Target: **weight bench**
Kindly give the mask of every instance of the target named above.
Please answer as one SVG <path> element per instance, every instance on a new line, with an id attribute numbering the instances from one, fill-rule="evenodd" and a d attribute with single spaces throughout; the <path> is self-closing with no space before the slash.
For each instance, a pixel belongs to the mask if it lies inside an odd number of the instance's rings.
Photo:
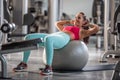
<path id="1" fill-rule="evenodd" d="M 120 61 L 117 62 L 119 63 L 117 63 L 113 73 L 112 80 L 120 80 Z"/>
<path id="2" fill-rule="evenodd" d="M 18 52 L 29 50 L 39 49 L 38 48 L 38 43 L 39 43 L 43 41 L 39 38 L 35 39 L 29 40 L 19 41 L 21 42 L 15 42 L 4 44 L 1 46 L 0 55 L 1 67 L 1 71 L 0 80 L 3 79 L 1 80 L 8 79 L 6 80 L 10 79 L 11 80 L 11 78 L 8 78 L 7 73 L 7 63 L 5 58 L 3 54 L 8 54 Z"/>

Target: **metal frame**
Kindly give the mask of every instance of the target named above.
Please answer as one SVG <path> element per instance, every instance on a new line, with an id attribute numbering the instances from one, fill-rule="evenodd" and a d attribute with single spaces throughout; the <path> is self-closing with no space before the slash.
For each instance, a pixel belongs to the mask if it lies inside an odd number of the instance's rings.
<path id="1" fill-rule="evenodd" d="M 104 22 L 104 50 L 105 48 L 104 54 L 102 54 L 100 61 L 103 62 L 107 62 L 107 56 L 111 54 L 120 54 L 120 49 L 119 51 L 116 47 L 117 43 L 117 35 L 115 35 L 110 32 L 108 31 L 110 30 L 114 30 L 112 29 L 114 28 L 109 26 L 116 26 L 114 24 L 114 20 L 115 6 L 115 1 L 113 0 L 105 0 L 105 9 Z M 108 46 L 109 42 L 108 43 L 108 38 L 110 38 L 108 34 L 109 32 L 110 34 L 110 35 L 113 39 L 114 37 L 114 43 L 115 49 L 109 50 Z M 110 6 L 110 5 L 112 5 L 111 9 Z"/>
<path id="2" fill-rule="evenodd" d="M 11 49 L 8 48 L 8 49 L 6 49 L 7 47 L 6 46 L 2 46 L 2 49 L 0 50 L 0 61 L 1 61 L 1 76 L 0 76 L 0 79 L 4 80 L 3 79 L 7 79 L 7 80 L 10 79 L 11 80 L 11 78 L 8 77 L 8 75 L 7 75 L 7 61 L 3 54 L 11 54 L 11 53 L 15 53 L 16 52 L 26 51 L 26 50 L 35 50 L 35 49 L 38 49 L 38 43 L 42 42 L 42 40 L 41 39 L 38 39 L 37 40 L 35 39 L 35 40 L 33 39 L 33 40 L 31 40 L 31 42 L 30 42 L 30 40 L 23 41 L 19 42 L 19 45 L 17 44 L 17 45 L 15 45 L 16 42 L 12 44 L 12 43 L 11 44 L 8 44 L 9 46 L 12 46 L 14 44 L 15 46 Z M 23 45 L 23 43 L 27 43 L 28 45 L 24 45 L 24 47 L 21 47 L 21 45 Z M 4 49 L 3 47 L 5 47 Z M 31 43 L 31 44 L 30 43 Z M 4 44 L 5 45 L 5 44 Z M 30 45 L 29 45 L 30 44 Z M 20 46 L 20 47 L 19 46 Z"/>

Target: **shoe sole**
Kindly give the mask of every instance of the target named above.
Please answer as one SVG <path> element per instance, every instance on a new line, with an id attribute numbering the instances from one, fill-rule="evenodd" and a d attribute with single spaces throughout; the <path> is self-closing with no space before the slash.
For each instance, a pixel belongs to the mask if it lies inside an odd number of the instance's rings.
<path id="1" fill-rule="evenodd" d="M 13 69 L 14 72 L 23 72 L 27 71 L 27 68 L 20 70 L 15 70 Z"/>
<path id="2" fill-rule="evenodd" d="M 43 72 L 39 73 L 44 76 L 54 75 L 53 74 L 53 72 L 47 73 L 41 73 Z"/>

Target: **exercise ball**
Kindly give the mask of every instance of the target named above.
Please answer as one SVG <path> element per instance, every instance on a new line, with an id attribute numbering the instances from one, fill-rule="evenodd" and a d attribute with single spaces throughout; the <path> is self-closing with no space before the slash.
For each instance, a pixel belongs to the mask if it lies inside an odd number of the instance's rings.
<path id="1" fill-rule="evenodd" d="M 83 69 L 83 67 L 87 64 L 89 56 L 88 55 L 88 49 L 85 43 L 81 41 L 75 40 L 77 41 L 71 41 L 64 47 L 60 49 L 55 49 L 54 52 L 53 62 L 52 66 L 54 70 L 79 70 Z"/>

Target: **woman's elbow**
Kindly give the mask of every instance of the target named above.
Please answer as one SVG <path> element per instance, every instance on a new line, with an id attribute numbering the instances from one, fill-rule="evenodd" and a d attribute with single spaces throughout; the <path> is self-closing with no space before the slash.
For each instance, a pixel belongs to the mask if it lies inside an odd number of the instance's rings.
<path id="1" fill-rule="evenodd" d="M 98 26 L 96 26 L 96 30 L 97 32 L 100 31 L 100 27 Z"/>
<path id="2" fill-rule="evenodd" d="M 95 34 L 99 32 L 100 30 L 99 26 L 95 26 L 93 30 L 92 29 L 92 34 Z"/>
<path id="3" fill-rule="evenodd" d="M 58 22 L 55 22 L 55 23 L 56 28 L 59 24 Z"/>

